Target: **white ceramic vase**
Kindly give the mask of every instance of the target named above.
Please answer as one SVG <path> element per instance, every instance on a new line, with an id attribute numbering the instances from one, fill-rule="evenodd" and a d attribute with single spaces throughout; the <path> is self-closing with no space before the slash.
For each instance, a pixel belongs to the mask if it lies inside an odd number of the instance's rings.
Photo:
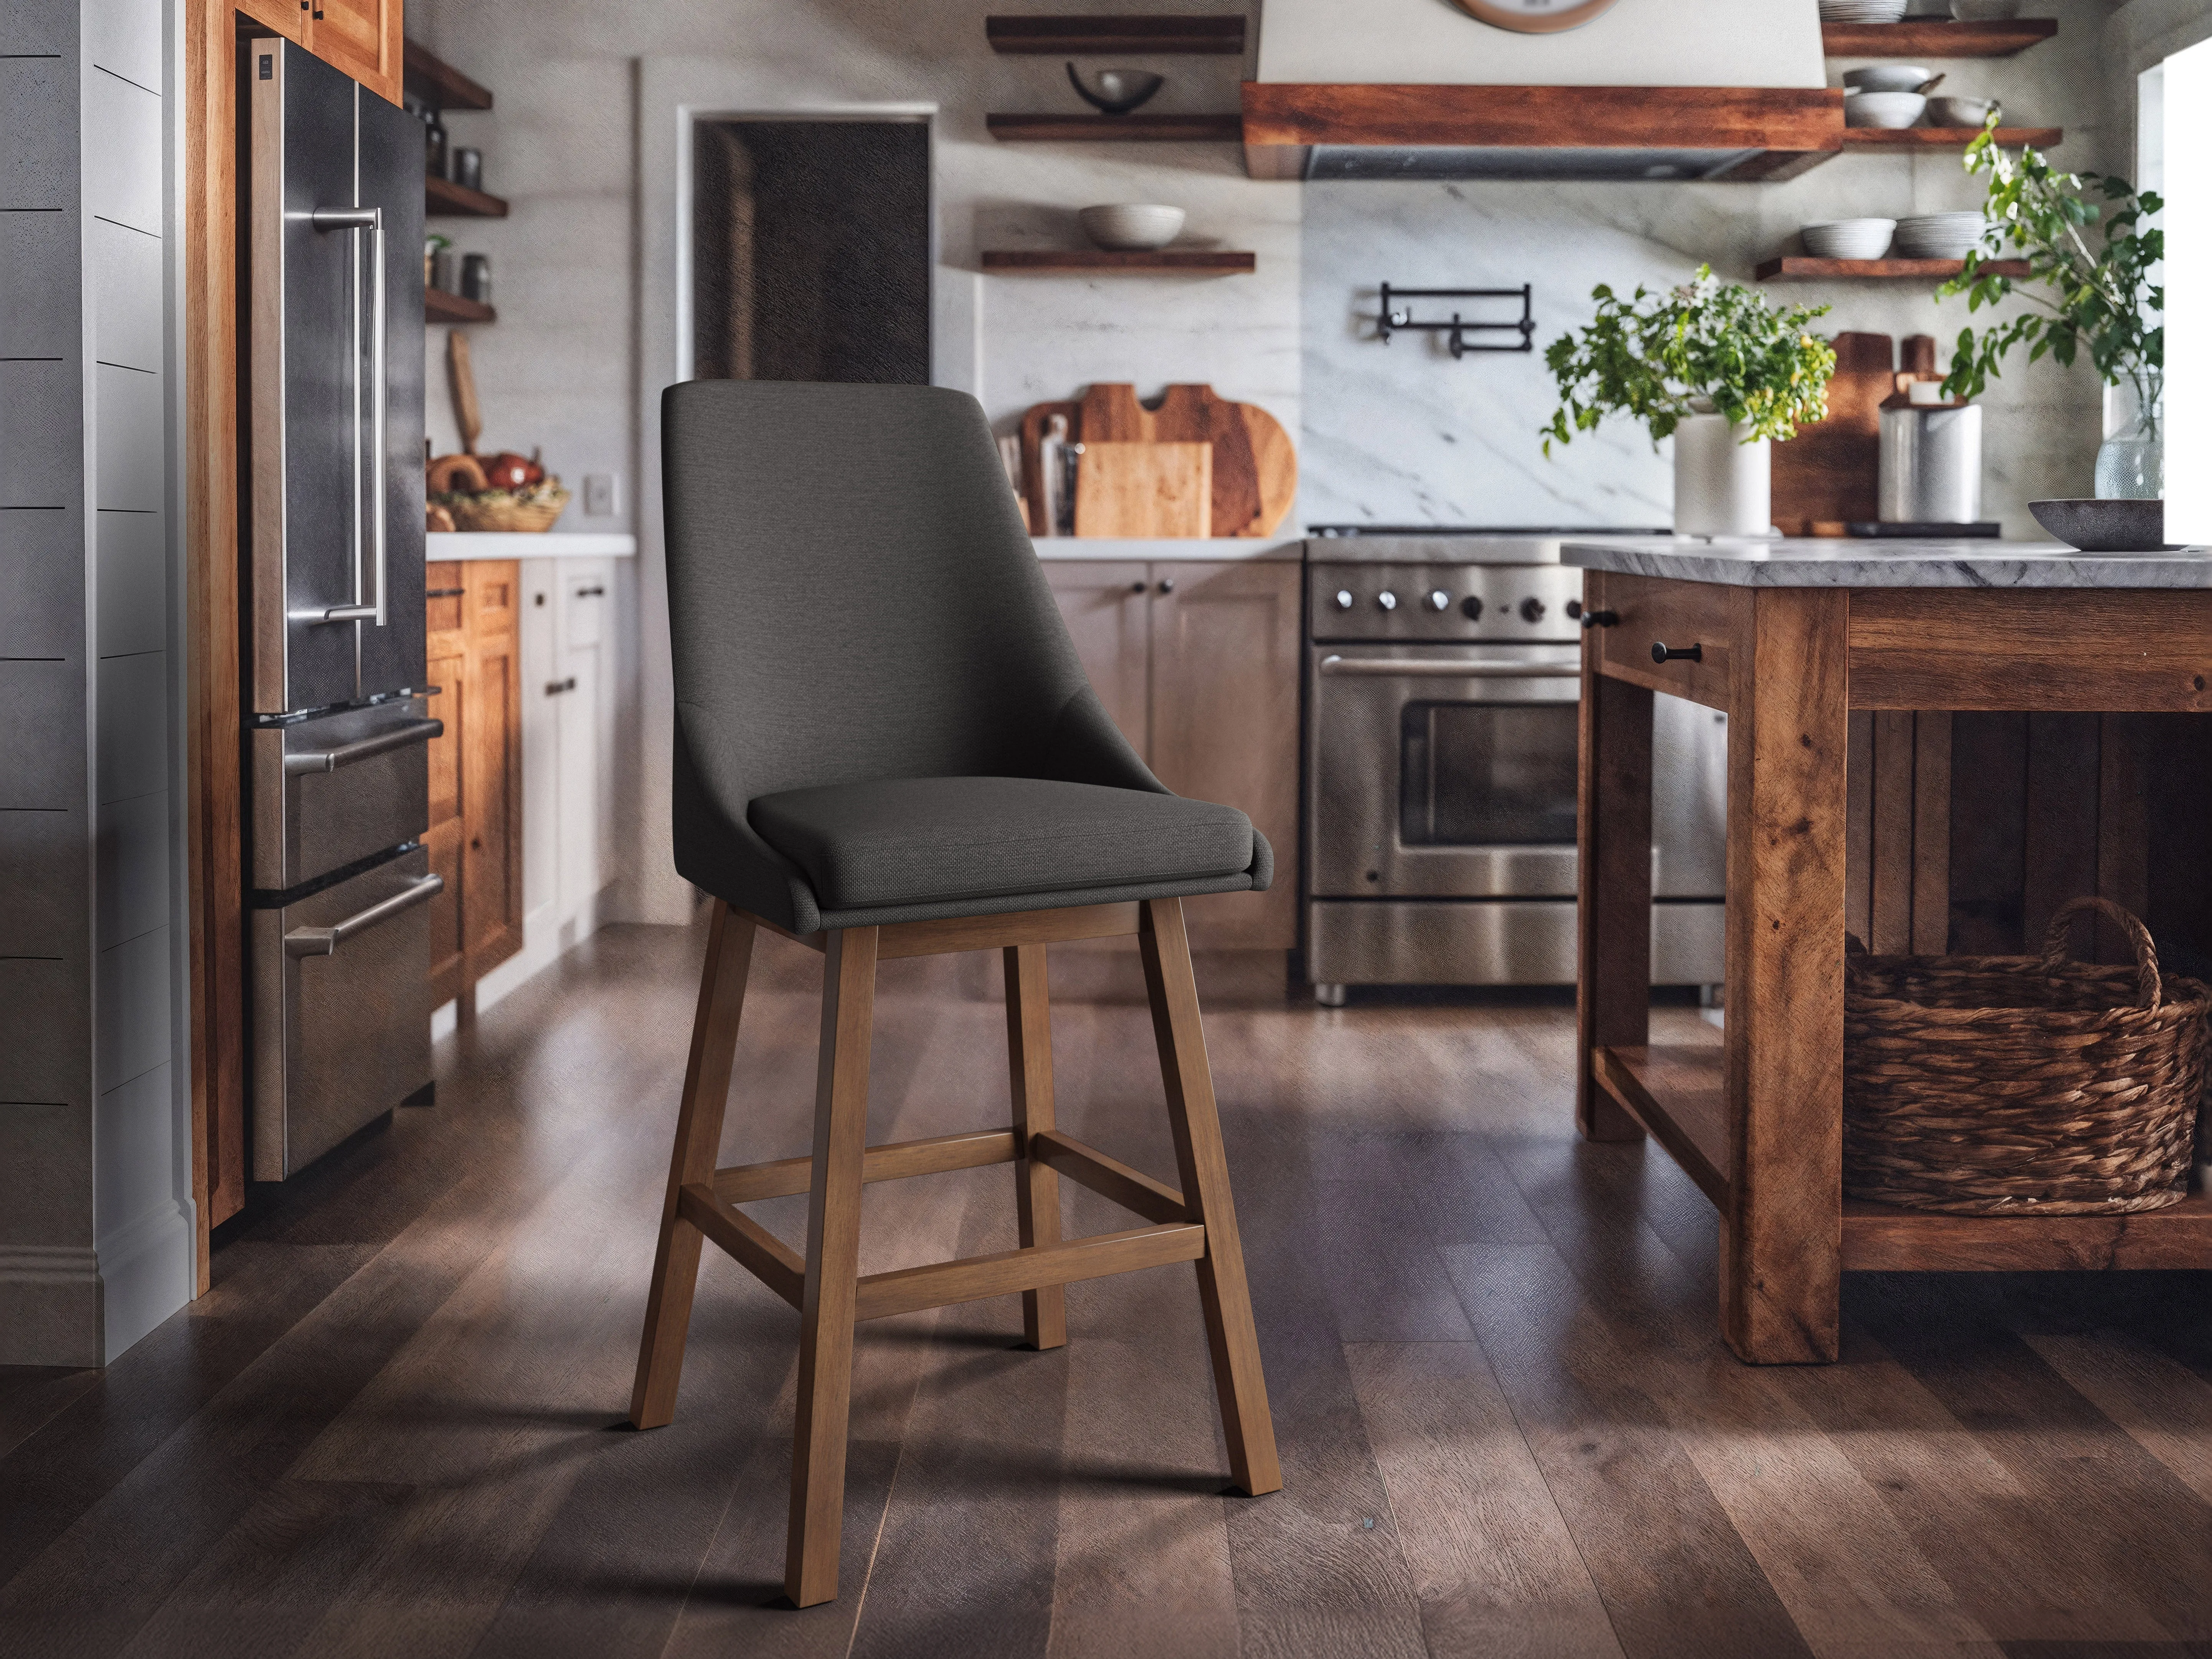
<path id="1" fill-rule="evenodd" d="M 1697 413 L 1684 417 L 1674 431 L 1674 528 L 1676 534 L 1708 537 L 1766 536 L 1771 532 L 1771 442 L 1764 438 L 1748 444 L 1739 442 L 1737 430 L 1718 413 Z"/>

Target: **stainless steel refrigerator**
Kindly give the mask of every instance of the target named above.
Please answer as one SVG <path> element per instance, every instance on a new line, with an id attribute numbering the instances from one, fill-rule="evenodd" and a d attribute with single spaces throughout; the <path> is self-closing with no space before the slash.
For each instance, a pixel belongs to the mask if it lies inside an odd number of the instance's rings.
<path id="1" fill-rule="evenodd" d="M 243 48 L 241 182 L 248 315 L 243 320 L 241 392 L 249 442 L 244 602 L 253 1176 L 283 1180 L 429 1082 L 428 910 L 442 884 L 428 868 L 428 744 L 442 728 L 425 713 L 423 406 L 423 136 L 416 120 L 288 41 L 259 38 Z"/>

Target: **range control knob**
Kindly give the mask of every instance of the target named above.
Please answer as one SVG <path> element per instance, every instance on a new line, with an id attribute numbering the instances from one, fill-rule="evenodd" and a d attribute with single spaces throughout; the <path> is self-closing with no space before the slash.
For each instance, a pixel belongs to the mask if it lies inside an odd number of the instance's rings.
<path id="1" fill-rule="evenodd" d="M 1442 589 L 1430 591 L 1425 597 L 1425 602 L 1428 609 L 1437 613 L 1446 612 L 1450 608 L 1451 601 L 1449 594 Z"/>
<path id="2" fill-rule="evenodd" d="M 1334 595 L 1334 603 L 1339 611 L 1349 611 L 1354 605 L 1354 596 L 1348 589 L 1339 589 Z"/>
<path id="3" fill-rule="evenodd" d="M 1398 603 L 1395 594 L 1392 591 L 1385 590 L 1378 594 L 1376 601 L 1381 609 L 1386 611 L 1395 611 Z"/>
<path id="4" fill-rule="evenodd" d="M 1547 613 L 1547 608 L 1542 600 L 1531 597 L 1523 599 L 1518 608 L 1519 615 L 1525 623 L 1534 623 L 1541 621 Z"/>
<path id="5" fill-rule="evenodd" d="M 1483 615 L 1485 607 L 1483 599 L 1477 596 L 1470 596 L 1462 600 L 1460 608 L 1462 615 L 1471 621 L 1479 621 Z"/>

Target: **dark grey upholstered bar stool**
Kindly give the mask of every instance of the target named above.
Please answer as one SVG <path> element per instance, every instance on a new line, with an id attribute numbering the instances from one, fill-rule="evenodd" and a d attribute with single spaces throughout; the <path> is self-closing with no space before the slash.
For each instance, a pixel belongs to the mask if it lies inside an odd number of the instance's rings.
<path id="1" fill-rule="evenodd" d="M 641 1430 L 672 1419 L 702 1239 L 712 1239 L 800 1312 L 800 1346 L 786 1589 L 800 1607 L 836 1596 L 855 1321 L 1018 1291 L 1034 1346 L 1063 1344 L 1065 1283 L 1175 1261 L 1194 1262 L 1235 1486 L 1256 1496 L 1281 1484 L 1180 902 L 1182 896 L 1267 888 L 1273 853 L 1240 811 L 1173 796 L 1123 740 L 1087 682 L 1030 546 L 979 404 L 962 393 L 912 386 L 697 381 L 664 392 L 663 440 L 668 582 L 675 683 L 674 848 L 677 868 L 714 902 L 630 1416 Z M 1010 1127 L 864 1147 L 872 994 L 879 959 L 990 948 L 1003 951 L 1013 1110 Z M 1054 1127 L 1045 948 L 1049 941 L 1138 936 L 1180 1170 L 1172 1188 Z M 824 986 L 812 1156 L 729 1169 L 715 1168 L 750 952 L 763 928 L 824 954 Z M 857 1271 L 863 1183 L 1000 1163 L 1015 1164 L 1018 1250 L 865 1277 Z M 1063 1174 L 1127 1207 L 1147 1224 L 1088 1239 L 1062 1239 L 1057 1176 Z M 737 1207 L 750 1200 L 811 1194 L 804 1260 Z"/>

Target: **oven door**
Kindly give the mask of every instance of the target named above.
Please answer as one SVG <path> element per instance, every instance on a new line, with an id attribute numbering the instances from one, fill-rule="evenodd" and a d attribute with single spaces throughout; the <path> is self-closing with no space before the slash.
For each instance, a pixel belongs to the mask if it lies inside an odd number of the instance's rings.
<path id="1" fill-rule="evenodd" d="M 1580 653 L 1577 646 L 1315 646 L 1310 651 L 1308 776 L 1311 894 L 1317 897 L 1574 898 Z"/>

